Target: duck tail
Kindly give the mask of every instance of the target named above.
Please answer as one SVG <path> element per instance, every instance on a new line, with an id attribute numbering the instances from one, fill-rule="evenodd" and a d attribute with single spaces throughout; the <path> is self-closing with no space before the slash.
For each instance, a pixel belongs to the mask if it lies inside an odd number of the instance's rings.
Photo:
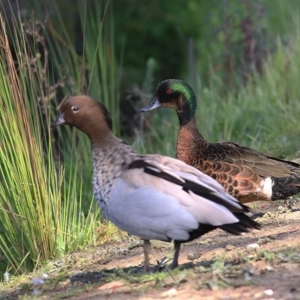
<path id="1" fill-rule="evenodd" d="M 276 178 L 272 177 L 273 184 L 271 200 L 275 201 L 276 200 L 280 200 L 285 199 L 294 195 L 300 193 L 300 177 L 295 175 L 296 176 L 284 177 Z"/>
<path id="2" fill-rule="evenodd" d="M 226 224 L 219 226 L 222 229 L 227 232 L 235 235 L 239 235 L 244 232 L 249 232 L 251 228 L 252 229 L 261 229 L 261 228 L 260 224 L 250 218 L 250 217 L 243 213 L 234 213 L 234 214 L 239 220 L 239 222 L 238 223 Z"/>

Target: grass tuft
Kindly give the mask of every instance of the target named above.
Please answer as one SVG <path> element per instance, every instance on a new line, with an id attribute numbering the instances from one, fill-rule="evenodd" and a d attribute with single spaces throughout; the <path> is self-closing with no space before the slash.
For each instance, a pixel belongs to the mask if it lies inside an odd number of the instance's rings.
<path id="1" fill-rule="evenodd" d="M 69 252 L 102 242 L 120 234 L 110 223 L 99 221 L 100 210 L 94 203 L 91 188 L 90 144 L 87 138 L 70 129 L 63 129 L 62 139 L 57 138 L 56 131 L 52 132 L 49 126 L 55 115 L 54 106 L 57 93 L 71 94 L 77 91 L 87 91 L 94 90 L 103 82 L 101 93 L 108 102 L 112 94 L 116 95 L 116 75 L 113 54 L 111 60 L 105 60 L 113 51 L 112 27 L 107 28 L 112 48 L 108 48 L 107 40 L 103 37 L 106 27 L 98 27 L 105 17 L 98 19 L 99 15 L 83 19 L 86 52 L 82 57 L 71 50 L 72 40 L 54 34 L 58 32 L 50 19 L 46 24 L 33 18 L 27 21 L 22 19 L 19 13 L 12 14 L 9 22 L 4 14 L 0 14 L 1 45 L 0 72 L 0 104 L 2 111 L 0 115 L 1 126 L 0 131 L 0 175 L 1 179 L 0 192 L 0 278 L 6 270 L 12 275 L 30 271 L 41 265 L 44 261 L 58 257 Z M 87 61 L 87 86 L 84 90 L 81 63 Z M 117 95 L 114 101 L 109 103 L 115 119 L 118 113 Z M 96 46 L 91 35 L 100 28 Z M 102 76 L 96 83 L 94 75 L 101 69 Z M 72 149 L 77 148 L 80 143 L 81 153 L 74 153 Z M 67 68 L 58 68 L 62 63 L 69 64 Z M 110 81 L 112 85 L 107 91 Z M 78 5 L 84 5 L 81 0 Z M 101 99 L 98 94 L 94 97 Z M 66 70 L 71 73 L 67 76 Z"/>

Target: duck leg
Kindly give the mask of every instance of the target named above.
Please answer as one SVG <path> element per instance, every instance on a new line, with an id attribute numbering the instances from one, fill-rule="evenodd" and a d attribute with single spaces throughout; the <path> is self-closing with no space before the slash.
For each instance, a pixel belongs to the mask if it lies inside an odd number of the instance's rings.
<path id="1" fill-rule="evenodd" d="M 148 273 L 150 270 L 150 262 L 149 258 L 150 248 L 151 245 L 149 240 L 144 240 L 144 263 L 145 273 Z"/>
<path id="2" fill-rule="evenodd" d="M 172 263 L 170 267 L 172 269 L 176 268 L 178 265 L 178 261 L 179 255 L 181 244 L 180 242 L 174 241 L 174 255 Z"/>

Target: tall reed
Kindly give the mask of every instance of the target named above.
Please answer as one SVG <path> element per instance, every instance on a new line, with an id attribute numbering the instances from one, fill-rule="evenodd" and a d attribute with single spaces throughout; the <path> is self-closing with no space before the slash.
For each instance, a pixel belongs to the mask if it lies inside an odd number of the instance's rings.
<path id="1" fill-rule="evenodd" d="M 62 138 L 50 130 L 49 123 L 54 119 L 57 93 L 61 96 L 81 92 L 94 91 L 95 98 L 106 99 L 115 120 L 118 114 L 118 100 L 116 96 L 109 102 L 111 94 L 116 95 L 117 80 L 111 26 L 107 30 L 111 44 L 109 49 L 101 34 L 107 29 L 97 15 L 82 20 L 86 51 L 83 56 L 75 52 L 72 40 L 58 35 L 57 29 L 50 20 L 45 24 L 35 19 L 28 21 L 22 19 L 19 13 L 13 14 L 9 23 L 6 15 L 1 12 L 0 19 L 1 41 L 0 74 L 0 105 L 1 109 L 0 120 L 0 176 L 1 180 L 0 191 L 0 273 L 9 270 L 15 273 L 29 271 L 39 265 L 41 261 L 59 256 L 67 252 L 98 242 L 95 229 L 99 224 L 99 209 L 94 206 L 91 189 L 91 180 L 90 145 L 85 137 L 70 129 L 62 130 Z M 95 77 L 101 69 L 102 75 L 96 81 Z M 97 44 L 93 44 L 95 33 Z M 80 147 L 78 152 L 72 149 Z M 112 15 L 107 17 L 112 22 Z M 104 88 L 96 90 L 100 85 Z M 103 97 L 99 97 L 100 92 Z"/>

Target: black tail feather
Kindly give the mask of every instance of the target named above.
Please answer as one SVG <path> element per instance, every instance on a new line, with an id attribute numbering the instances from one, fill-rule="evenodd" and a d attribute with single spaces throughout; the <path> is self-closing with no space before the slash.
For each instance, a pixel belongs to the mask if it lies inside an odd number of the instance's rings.
<path id="1" fill-rule="evenodd" d="M 259 224 L 246 215 L 242 213 L 235 213 L 237 214 L 233 214 L 239 219 L 239 222 L 237 223 L 229 224 L 225 224 L 219 227 L 222 229 L 227 232 L 235 235 L 239 235 L 244 232 L 249 232 L 250 229 L 259 229 L 261 228 L 260 224 Z"/>
<path id="2" fill-rule="evenodd" d="M 299 193 L 300 191 L 300 178 L 297 176 L 288 176 L 290 177 L 286 177 L 276 178 L 272 177 L 273 184 L 272 191 L 272 195 L 271 199 L 274 200 L 285 199 L 289 197 Z"/>
<path id="3" fill-rule="evenodd" d="M 219 228 L 231 234 L 235 235 L 239 235 L 244 232 L 248 232 L 252 229 L 261 229 L 261 226 L 257 222 L 253 220 L 248 216 L 243 213 L 235 213 L 237 214 L 233 214 L 239 219 L 239 222 L 235 223 L 221 225 L 219 226 L 215 226 L 208 224 L 199 224 L 199 227 L 195 230 L 189 232 L 190 236 L 188 240 L 182 241 L 177 241 L 180 242 L 188 242 L 198 238 L 203 235 L 209 232 L 218 228 Z"/>

